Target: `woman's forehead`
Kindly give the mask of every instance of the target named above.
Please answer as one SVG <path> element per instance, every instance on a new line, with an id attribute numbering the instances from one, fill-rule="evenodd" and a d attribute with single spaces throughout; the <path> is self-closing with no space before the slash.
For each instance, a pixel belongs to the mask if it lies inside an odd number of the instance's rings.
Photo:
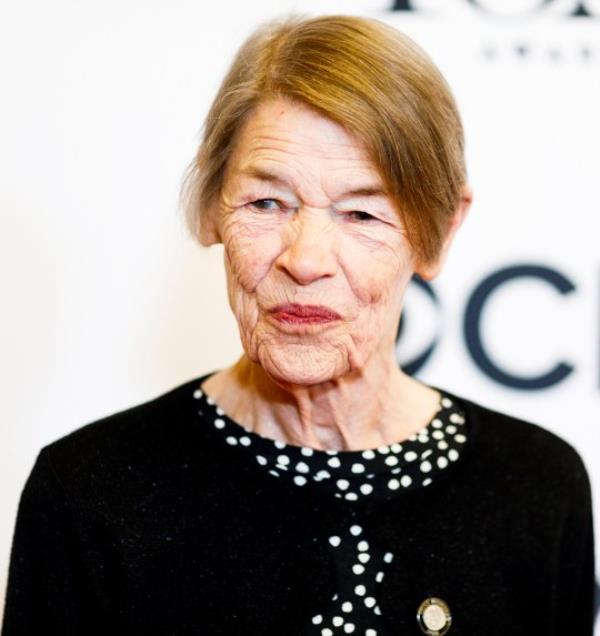
<path id="1" fill-rule="evenodd" d="M 338 147 L 343 148 L 355 148 L 355 152 L 359 153 L 364 152 L 361 146 L 344 127 L 305 104 L 301 102 L 281 97 L 260 102 L 249 114 L 241 130 L 240 138 L 246 138 L 279 136 L 288 135 L 292 137 L 294 142 L 300 144 L 310 144 L 325 150 Z"/>
<path id="2" fill-rule="evenodd" d="M 228 164 L 228 176 L 240 179 L 269 182 L 279 185 L 291 185 L 295 179 L 326 179 L 337 183 L 335 188 L 354 195 L 385 195 L 385 188 L 379 172 L 361 143 L 340 125 L 302 104 L 281 99 L 262 103 L 252 113 L 243 126 Z"/>

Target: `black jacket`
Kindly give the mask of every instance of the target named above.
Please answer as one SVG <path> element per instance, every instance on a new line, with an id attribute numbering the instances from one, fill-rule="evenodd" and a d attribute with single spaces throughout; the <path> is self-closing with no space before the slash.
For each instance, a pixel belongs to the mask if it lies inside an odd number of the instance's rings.
<path id="1" fill-rule="evenodd" d="M 325 538 L 359 516 L 366 532 L 397 555 L 379 591 L 379 604 L 392 632 L 403 635 L 422 634 L 414 617 L 419 604 L 427 597 L 442 597 L 450 607 L 453 621 L 448 636 L 591 635 L 593 631 L 593 534 L 589 480 L 579 455 L 568 443 L 546 430 L 453 396 L 466 413 L 470 436 L 460 459 L 427 487 L 404 493 L 390 502 L 346 502 L 272 479 L 235 449 L 226 445 L 197 413 L 191 394 L 201 381 L 199 377 L 155 399 L 83 427 L 42 449 L 21 496 L 14 537 L 2 635 L 74 634 L 295 636 L 335 591 L 335 575 Z"/>

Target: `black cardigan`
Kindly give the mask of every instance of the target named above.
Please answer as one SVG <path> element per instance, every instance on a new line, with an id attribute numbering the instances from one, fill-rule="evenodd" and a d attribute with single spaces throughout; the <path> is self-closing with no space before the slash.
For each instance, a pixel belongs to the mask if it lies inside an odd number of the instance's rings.
<path id="1" fill-rule="evenodd" d="M 416 609 L 427 597 L 442 597 L 453 612 L 449 636 L 592 635 L 593 629 L 594 546 L 589 478 L 579 455 L 569 444 L 547 430 L 452 395 L 465 412 L 470 433 L 462 456 L 428 487 L 406 492 L 389 502 L 348 502 L 275 480 L 221 439 L 212 426 L 198 415 L 192 394 L 203 379 L 198 377 L 153 400 L 82 427 L 41 450 L 21 496 L 14 537 L 2 635 L 74 634 L 291 636 L 302 633 L 308 617 L 316 614 L 336 590 L 333 564 L 325 542 L 332 533 L 360 518 L 365 531 L 380 545 L 393 547 L 395 558 L 379 592 L 379 605 L 392 631 L 401 635 L 422 634 L 415 619 Z"/>

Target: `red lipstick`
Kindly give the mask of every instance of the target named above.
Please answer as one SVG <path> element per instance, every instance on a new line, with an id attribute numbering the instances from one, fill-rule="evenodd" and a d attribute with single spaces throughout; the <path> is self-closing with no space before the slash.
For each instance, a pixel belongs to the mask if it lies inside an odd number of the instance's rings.
<path id="1" fill-rule="evenodd" d="M 317 305 L 305 305 L 294 303 L 288 303 L 275 306 L 270 311 L 271 315 L 276 319 L 282 322 L 292 324 L 320 324 L 340 320 L 341 316 L 336 312 L 328 307 Z"/>

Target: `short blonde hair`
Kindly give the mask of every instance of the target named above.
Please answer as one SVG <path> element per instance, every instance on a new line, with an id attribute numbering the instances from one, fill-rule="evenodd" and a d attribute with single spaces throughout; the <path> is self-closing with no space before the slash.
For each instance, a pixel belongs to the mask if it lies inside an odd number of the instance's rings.
<path id="1" fill-rule="evenodd" d="M 189 231 L 200 241 L 204 213 L 220 194 L 226 165 L 234 147 L 239 130 L 257 104 L 268 99 L 284 97 L 300 102 L 339 124 L 363 144 L 382 177 L 390 195 L 396 202 L 411 245 L 421 263 L 433 263 L 439 254 L 453 213 L 458 205 L 466 178 L 463 128 L 454 98 L 443 76 L 423 50 L 404 34 L 378 20 L 349 16 L 325 16 L 313 18 L 293 16 L 263 24 L 241 46 L 215 97 L 204 124 L 203 137 L 196 156 L 188 168 L 181 193 Z"/>

